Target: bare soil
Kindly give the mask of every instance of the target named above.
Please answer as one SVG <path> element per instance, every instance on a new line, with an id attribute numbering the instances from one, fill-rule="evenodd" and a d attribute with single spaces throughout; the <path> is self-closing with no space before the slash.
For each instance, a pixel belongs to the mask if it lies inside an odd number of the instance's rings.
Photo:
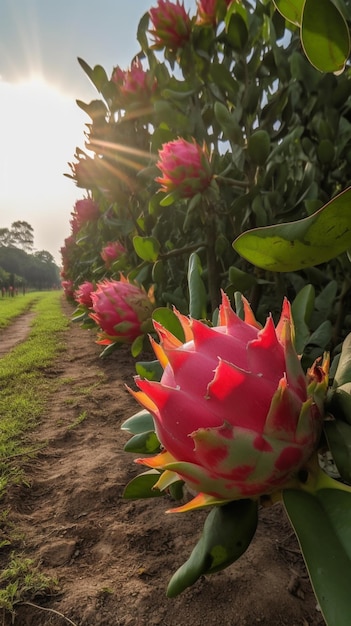
<path id="1" fill-rule="evenodd" d="M 125 384 L 131 384 L 135 369 L 128 348 L 123 348 L 104 360 L 99 358 L 100 347 L 95 344 L 95 334 L 72 323 L 65 335 L 66 349 L 42 375 L 60 383 L 55 389 L 39 428 L 29 436 L 32 444 L 46 444 L 38 456 L 25 464 L 26 484 L 12 487 L 2 505 L 9 510 L 9 519 L 19 536 L 17 549 L 40 564 L 41 572 L 58 579 L 58 591 L 31 599 L 32 604 L 21 603 L 16 606 L 16 615 L 3 614 L 3 626 L 64 626 L 69 623 L 78 626 L 221 626 L 321 626 L 324 622 L 317 608 L 297 542 L 280 505 L 260 510 L 259 530 L 244 557 L 224 571 L 202 579 L 176 599 L 167 599 L 165 594 L 168 581 L 175 570 L 187 559 L 201 532 L 206 513 L 202 511 L 179 515 L 165 515 L 171 503 L 165 498 L 127 502 L 122 496 L 124 487 L 140 470 L 122 449 L 129 436 L 120 430 L 121 422 L 140 409 L 125 388 Z M 72 308 L 63 301 L 64 311 L 70 316 Z"/>

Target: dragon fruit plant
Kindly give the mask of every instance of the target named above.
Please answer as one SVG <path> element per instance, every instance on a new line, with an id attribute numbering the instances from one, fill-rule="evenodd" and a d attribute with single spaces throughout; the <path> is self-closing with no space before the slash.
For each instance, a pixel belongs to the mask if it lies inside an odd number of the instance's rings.
<path id="1" fill-rule="evenodd" d="M 142 346 L 142 340 L 144 336 L 152 327 L 151 315 L 154 307 L 153 293 L 151 289 L 148 293 L 141 287 L 128 281 L 122 274 L 120 280 L 106 279 L 97 284 L 96 290 L 91 294 L 92 302 L 92 310 L 88 315 L 101 329 L 98 335 L 97 344 L 115 347 L 124 343 L 133 344 L 132 353 L 138 353 Z"/>

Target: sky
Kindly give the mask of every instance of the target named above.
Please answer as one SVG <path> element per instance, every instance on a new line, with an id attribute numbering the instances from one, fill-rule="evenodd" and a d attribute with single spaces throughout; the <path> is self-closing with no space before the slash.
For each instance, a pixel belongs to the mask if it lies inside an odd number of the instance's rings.
<path id="1" fill-rule="evenodd" d="M 59 249 L 70 232 L 69 220 L 75 201 L 83 197 L 84 190 L 77 188 L 72 180 L 63 175 L 70 172 L 68 163 L 73 161 L 76 147 L 84 148 L 84 126 L 90 120 L 76 104 L 76 98 L 88 102 L 97 97 L 97 93 L 76 60 L 80 56 L 91 66 L 101 64 L 109 76 L 116 64 L 127 70 L 133 57 L 140 50 L 136 35 L 138 23 L 144 13 L 157 4 L 156 0 L 41 0 L 0 0 L 0 228 L 9 228 L 15 220 L 27 221 L 34 229 L 34 250 L 48 250 L 60 265 Z M 185 7 L 194 13 L 195 0 L 184 0 Z"/>

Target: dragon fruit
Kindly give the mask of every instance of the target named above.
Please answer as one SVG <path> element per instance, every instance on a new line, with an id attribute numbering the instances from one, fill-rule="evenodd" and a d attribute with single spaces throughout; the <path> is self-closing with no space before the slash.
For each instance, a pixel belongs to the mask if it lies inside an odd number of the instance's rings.
<path id="1" fill-rule="evenodd" d="M 86 281 L 77 287 L 74 293 L 74 298 L 77 303 L 84 306 L 88 308 L 92 308 L 92 302 L 91 295 L 95 288 L 94 284 L 90 281 Z"/>
<path id="2" fill-rule="evenodd" d="M 97 341 L 98 344 L 107 345 L 114 343 L 132 343 L 135 339 L 149 330 L 151 325 L 151 316 L 154 306 L 152 292 L 146 293 L 142 287 L 131 283 L 122 275 L 120 280 L 105 280 L 97 284 L 96 291 L 91 294 L 93 310 L 89 315 L 102 330 Z"/>
<path id="3" fill-rule="evenodd" d="M 324 398 L 328 382 L 328 356 L 321 363 L 317 362 L 304 374 L 293 344 L 294 330 L 289 301 L 284 301 L 280 319 L 276 327 L 270 315 L 263 329 L 257 322 L 248 303 L 244 300 L 245 319 L 241 320 L 233 311 L 226 295 L 222 294 L 218 327 L 210 327 L 201 322 L 176 313 L 183 328 L 186 343 L 180 341 L 158 323 L 153 323 L 161 341 L 160 345 L 152 340 L 155 353 L 164 369 L 160 383 L 135 377 L 136 384 L 140 391 L 131 391 L 139 403 L 153 414 L 157 435 L 164 449 L 157 456 L 140 459 L 136 462 L 164 471 L 155 487 L 164 489 L 175 474 L 185 481 L 197 495 L 192 502 L 177 510 L 186 510 L 221 502 L 244 498 L 253 498 L 280 490 L 292 479 L 310 458 L 320 437 L 324 410 Z"/>
<path id="4" fill-rule="evenodd" d="M 102 250 L 100 254 L 103 261 L 104 261 L 107 268 L 110 268 L 111 264 L 116 260 L 126 253 L 125 247 L 118 241 L 114 242 L 109 242 Z"/>
<path id="5" fill-rule="evenodd" d="M 206 190 L 209 186 L 213 177 L 211 170 L 208 153 L 206 147 L 201 147 L 194 139 L 191 143 L 182 138 L 179 138 L 163 145 L 159 153 L 159 160 L 156 165 L 161 171 L 163 177 L 158 177 L 154 180 L 162 185 L 161 190 L 168 193 L 175 192 L 181 197 L 191 197 Z"/>
<path id="6" fill-rule="evenodd" d="M 149 10 L 149 14 L 153 29 L 149 31 L 154 41 L 152 48 L 159 49 L 166 48 L 171 51 L 176 51 L 187 43 L 190 39 L 192 28 L 192 21 L 183 4 L 178 1 L 175 3 L 168 0 L 158 0 L 158 6 Z"/>

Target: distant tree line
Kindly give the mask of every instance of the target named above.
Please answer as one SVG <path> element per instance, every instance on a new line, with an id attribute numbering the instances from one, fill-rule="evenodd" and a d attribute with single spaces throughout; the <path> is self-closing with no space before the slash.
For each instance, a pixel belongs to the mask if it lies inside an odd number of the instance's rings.
<path id="1" fill-rule="evenodd" d="M 28 222 L 19 220 L 12 223 L 11 228 L 0 228 L 0 288 L 31 288 L 40 290 L 58 287 L 60 283 L 59 273 L 59 269 L 55 263 L 53 256 L 47 250 L 37 251 L 33 252 L 34 238 L 34 232 L 32 227 Z"/>

